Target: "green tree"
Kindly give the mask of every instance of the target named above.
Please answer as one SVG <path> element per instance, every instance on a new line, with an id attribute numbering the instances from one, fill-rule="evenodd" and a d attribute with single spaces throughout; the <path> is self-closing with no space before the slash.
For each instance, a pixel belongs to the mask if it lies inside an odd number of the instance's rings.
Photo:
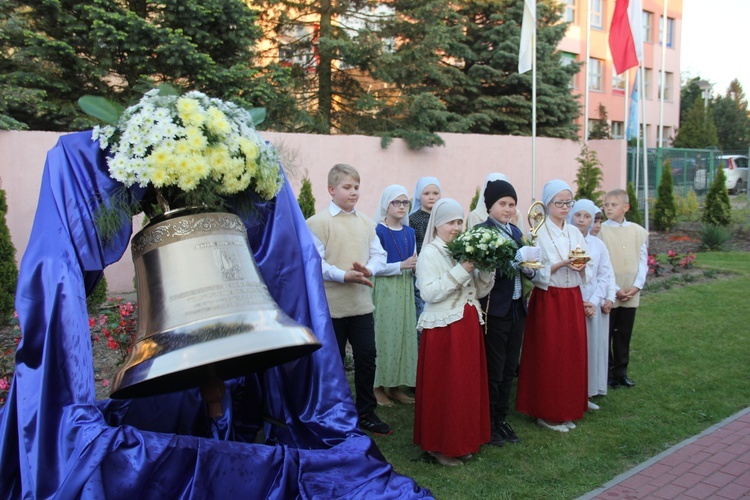
<path id="1" fill-rule="evenodd" d="M 576 176 L 576 181 L 577 189 L 575 195 L 575 199 L 588 199 L 594 202 L 597 206 L 601 206 L 601 200 L 605 193 L 600 187 L 603 177 L 603 173 L 601 169 L 601 163 L 596 152 L 583 143 L 580 154 L 575 160 L 580 164 Z"/>
<path id="2" fill-rule="evenodd" d="M 6 214 L 8 210 L 5 191 L 0 187 L 0 319 L 5 320 L 14 310 L 15 293 L 17 284 L 18 275 L 18 271 L 15 259 L 16 250 L 11 240 L 10 232 L 6 222 Z"/>
<path id="3" fill-rule="evenodd" d="M 473 211 L 476 207 L 477 206 L 480 194 L 480 189 L 481 188 L 477 187 L 474 195 L 470 203 L 470 211 Z"/>
<path id="4" fill-rule="evenodd" d="M 657 191 L 657 197 L 654 208 L 654 226 L 656 230 L 669 231 L 674 227 L 676 220 L 676 209 L 673 191 L 673 180 L 670 160 L 665 160 L 660 181 Z"/>
<path id="5" fill-rule="evenodd" d="M 750 118 L 748 114 L 747 101 L 741 85 L 738 80 L 734 79 L 727 89 L 726 94 L 715 99 L 712 104 L 714 120 L 717 132 L 719 146 L 725 150 L 747 149 L 750 144 Z"/>
<path id="6" fill-rule="evenodd" d="M 598 108 L 599 112 L 599 119 L 594 121 L 594 123 L 589 132 L 589 139 L 591 140 L 612 139 L 608 118 L 608 114 L 606 108 L 603 103 L 600 103 Z"/>
<path id="7" fill-rule="evenodd" d="M 627 192 L 629 200 L 630 209 L 628 211 L 626 216 L 628 221 L 638 224 L 642 226 L 643 224 L 643 215 L 639 207 L 638 197 L 632 182 L 629 182 L 627 186 Z"/>
<path id="8" fill-rule="evenodd" d="M 276 67 L 257 69 L 252 48 L 261 33 L 256 24 L 256 13 L 241 0 L 180 0 L 112 2 L 103 0 L 8 0 L 0 11 L 2 56 L 0 84 L 13 98 L 4 99 L 5 115 L 36 130 L 74 130 L 91 126 L 91 119 L 76 107 L 77 99 L 84 94 L 100 95 L 128 104 L 154 83 L 168 82 L 180 89 L 194 89 L 247 106 L 263 106 L 269 109 L 269 117 L 280 117 L 293 108 L 293 101 L 281 89 L 287 72 Z"/>
<path id="9" fill-rule="evenodd" d="M 703 92 L 697 83 L 703 79 L 698 76 L 693 78 L 692 78 L 683 83 L 680 93 L 680 123 L 686 122 L 687 117 L 687 113 L 692 107 L 695 101 L 699 99 L 704 102 Z"/>
<path id="10" fill-rule="evenodd" d="M 303 215 L 307 219 L 315 214 L 315 199 L 312 192 L 311 183 L 310 179 L 306 176 L 302 180 L 302 182 L 299 195 L 297 200 Z"/>
<path id="11" fill-rule="evenodd" d="M 704 101 L 696 98 L 691 108 L 686 112 L 685 119 L 681 123 L 676 136 L 673 142 L 674 147 L 685 148 L 704 148 L 718 145 L 718 139 L 716 126 L 714 122 L 713 113 L 711 107 L 706 109 Z"/>
<path id="12" fill-rule="evenodd" d="M 702 222 L 709 225 L 727 227 L 731 221 L 731 208 L 729 196 L 726 187 L 726 178 L 723 168 L 718 168 L 706 196 L 704 210 L 702 216 Z"/>

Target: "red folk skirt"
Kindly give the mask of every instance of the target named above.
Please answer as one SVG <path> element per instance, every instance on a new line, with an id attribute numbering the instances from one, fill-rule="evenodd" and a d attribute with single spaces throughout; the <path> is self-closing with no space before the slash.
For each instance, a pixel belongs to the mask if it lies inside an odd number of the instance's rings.
<path id="1" fill-rule="evenodd" d="M 587 348 L 586 325 L 581 293 L 579 287 L 565 288 L 549 287 L 547 291 L 535 288 L 530 299 L 528 315 L 526 321 L 517 388 L 516 409 L 520 412 L 552 422 L 580 420 L 587 409 Z"/>
<path id="2" fill-rule="evenodd" d="M 490 441 L 490 422 L 488 384 L 483 333 L 476 309 L 467 304 L 462 319 L 443 327 L 423 330 L 419 347 L 414 428 L 414 444 L 420 445 L 422 449 L 455 457 L 478 452 L 481 445 Z"/>

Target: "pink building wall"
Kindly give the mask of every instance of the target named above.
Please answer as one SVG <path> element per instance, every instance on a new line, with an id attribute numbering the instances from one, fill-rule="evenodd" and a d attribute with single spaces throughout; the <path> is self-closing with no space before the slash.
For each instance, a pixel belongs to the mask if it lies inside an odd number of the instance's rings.
<path id="1" fill-rule="evenodd" d="M 402 141 L 396 139 L 388 149 L 381 149 L 379 138 L 360 136 L 329 136 L 263 132 L 264 136 L 280 150 L 294 190 L 298 194 L 302 178 L 307 174 L 311 180 L 317 210 L 324 208 L 330 201 L 326 182 L 328 170 L 336 163 L 349 163 L 357 168 L 362 178 L 359 209 L 373 216 L 382 191 L 389 184 L 400 183 L 413 193 L 418 178 L 429 175 L 440 178 L 444 196 L 457 199 L 467 211 L 476 190 L 489 172 L 501 172 L 507 175 L 516 189 L 519 197 L 519 208 L 525 213 L 533 199 L 540 199 L 544 182 L 554 178 L 563 179 L 576 188 L 574 181 L 578 166 L 576 159 L 580 152 L 580 145 L 572 140 L 537 138 L 536 189 L 532 193 L 531 137 L 443 134 L 446 146 L 411 152 Z M 46 132 L 0 132 L 0 180 L 7 195 L 9 209 L 7 220 L 19 262 L 27 246 L 38 200 L 40 184 L 47 151 L 53 147 L 61 134 Z M 624 186 L 626 174 L 624 141 L 590 141 L 589 147 L 597 152 L 603 165 L 604 177 L 602 188 L 606 190 Z M 133 267 L 129 250 L 119 262 L 107 268 L 106 274 L 110 292 L 133 291 Z"/>

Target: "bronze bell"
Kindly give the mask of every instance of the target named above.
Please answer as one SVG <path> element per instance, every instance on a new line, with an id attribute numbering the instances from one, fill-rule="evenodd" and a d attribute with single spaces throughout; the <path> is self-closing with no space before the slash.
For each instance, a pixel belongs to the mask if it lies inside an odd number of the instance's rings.
<path id="1" fill-rule="evenodd" d="M 139 311 L 136 341 L 126 362 L 114 378 L 111 388 L 111 398 L 130 398 L 154 395 L 202 385 L 209 379 L 229 379 L 261 370 L 299 358 L 320 348 L 321 344 L 311 331 L 292 320 L 275 303 L 259 273 L 248 243 L 246 227 L 238 216 L 226 213 L 193 213 L 175 210 L 153 221 L 133 238 L 132 246 Z"/>

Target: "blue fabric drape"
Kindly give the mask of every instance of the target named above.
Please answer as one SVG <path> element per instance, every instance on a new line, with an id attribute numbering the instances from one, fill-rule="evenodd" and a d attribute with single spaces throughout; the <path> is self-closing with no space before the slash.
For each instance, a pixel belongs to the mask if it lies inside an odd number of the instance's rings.
<path id="1" fill-rule="evenodd" d="M 197 389 L 140 399 L 95 401 L 92 352 L 86 307 L 86 292 L 94 287 L 106 266 L 120 259 L 128 245 L 132 229 L 130 222 L 106 245 L 99 238 L 93 215 L 101 202 L 122 186 L 108 177 L 103 154 L 88 131 L 64 136 L 48 154 L 37 211 L 28 247 L 21 263 L 16 301 L 23 337 L 16 356 L 16 372 L 5 408 L 0 411 L 0 497 L 5 498 L 218 498 L 323 498 L 338 497 L 427 498 L 431 493 L 393 471 L 370 438 L 356 428 L 357 417 L 332 330 L 322 284 L 319 257 L 288 182 L 274 201 L 259 206 L 258 212 L 245 220 L 253 253 L 273 297 L 287 314 L 313 330 L 324 346 L 311 355 L 255 375 L 230 381 L 224 402 L 225 414 L 219 421 L 208 420 Z M 286 426 L 264 424 L 260 417 L 262 411 Z M 262 444 L 253 444 L 257 430 L 263 425 L 266 438 Z M 144 194 L 135 188 L 133 196 Z"/>

